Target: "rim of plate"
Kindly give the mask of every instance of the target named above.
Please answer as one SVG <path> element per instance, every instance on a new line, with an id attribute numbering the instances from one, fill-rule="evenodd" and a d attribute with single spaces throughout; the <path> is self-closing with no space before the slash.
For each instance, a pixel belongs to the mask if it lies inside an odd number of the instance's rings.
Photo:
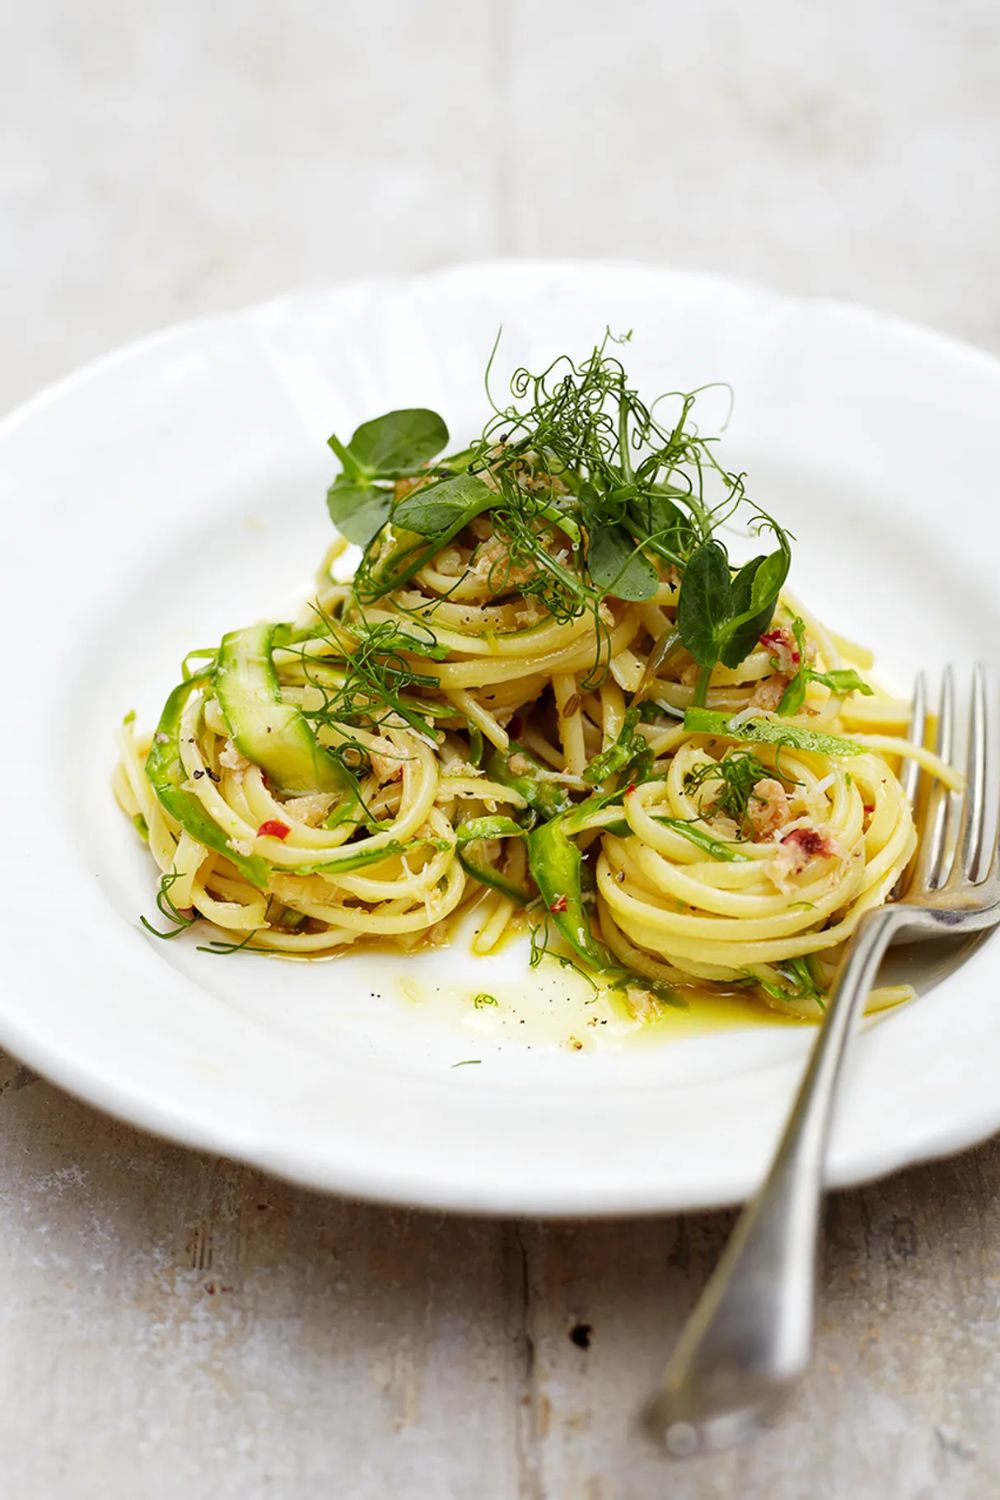
<path id="1" fill-rule="evenodd" d="M 687 1183 L 678 1196 L 668 1182 L 646 1181 L 617 1193 L 605 1189 L 597 1202 L 585 1181 L 562 1183 L 524 1181 L 513 1189 L 471 1176 L 447 1179 L 407 1159 L 389 1166 L 356 1159 L 352 1151 L 320 1157 L 260 1138 L 215 1116 L 191 1117 L 131 1086 L 111 1059 L 106 1069 L 84 1065 L 32 1028 L 31 994 L 22 991 L 10 1007 L 0 1003 L 0 1045 L 72 1095 L 131 1124 L 178 1143 L 232 1157 L 309 1188 L 342 1193 L 373 1201 L 473 1213 L 538 1215 L 548 1217 L 602 1217 L 718 1207 L 742 1200 L 754 1188 L 759 1172 L 744 1161 L 727 1170 L 722 1166 L 702 1189 Z M 486 281 L 498 276 L 520 278 L 572 276 L 579 273 L 614 276 L 634 273 L 762 299 L 777 307 L 817 309 L 975 367 L 996 381 L 1000 375 L 1000 361 L 986 350 L 937 330 L 845 301 L 788 294 L 721 273 L 673 268 L 644 261 L 562 259 L 500 259 L 457 263 L 418 275 L 379 276 L 294 291 L 235 310 L 187 319 L 141 337 L 83 363 L 14 408 L 0 422 L 0 446 L 27 421 L 64 400 L 101 373 L 196 334 L 238 325 L 352 291 L 429 284 L 459 276 Z M 911 1163 L 962 1151 L 1000 1128 L 1000 1093 L 995 1101 L 929 1113 L 905 1138 L 868 1142 L 863 1150 L 833 1154 L 828 1175 L 831 1187 L 865 1182 Z M 801 1062 L 775 1064 L 769 1071 L 783 1100 L 790 1092 Z M 972 955 L 962 970 L 991 965 L 1000 976 L 1000 952 L 988 946 Z"/>

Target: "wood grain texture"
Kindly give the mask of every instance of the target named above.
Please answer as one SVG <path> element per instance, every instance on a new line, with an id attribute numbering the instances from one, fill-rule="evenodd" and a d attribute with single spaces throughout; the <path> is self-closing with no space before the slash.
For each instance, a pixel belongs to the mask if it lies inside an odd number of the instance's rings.
<path id="1" fill-rule="evenodd" d="M 475 1221 L 369 1207 L 301 1191 L 238 1165 L 174 1148 L 99 1116 L 8 1061 L 0 1072 L 0 1305 L 2 1312 L 0 1439 L 11 1492 L 70 1499 L 276 1496 L 334 1493 L 347 1499 L 644 1500 L 828 1496 L 987 1497 L 1000 1492 L 1000 1291 L 1000 1212 L 992 1186 L 1000 1161 L 998 1144 L 831 1200 L 818 1355 L 814 1373 L 779 1422 L 750 1449 L 684 1466 L 668 1465 L 637 1428 L 634 1417 L 726 1237 L 730 1215 L 576 1225 Z"/>
<path id="2" fill-rule="evenodd" d="M 859 298 L 1000 348 L 995 250 L 1000 234 L 1000 10 L 988 0 L 875 7 L 860 0 L 639 0 L 615 10 L 597 0 L 341 1 L 224 0 L 129 8 L 113 0 L 36 0 L 6 15 L 0 77 L 0 405 L 12 403 L 83 359 L 165 323 L 318 282 L 496 254 L 616 255 L 735 271 L 801 291 Z M 567 1226 L 466 1221 L 328 1200 L 148 1138 L 94 1113 L 7 1060 L 0 1068 L 1 1493 L 58 1500 L 302 1500 L 512 1500 L 813 1500 L 993 1500 L 1000 1491 L 999 1144 L 831 1201 L 817 1366 L 790 1409 L 750 1450 L 670 1468 L 634 1429 L 634 1415 L 729 1231 L 728 1215 Z"/>

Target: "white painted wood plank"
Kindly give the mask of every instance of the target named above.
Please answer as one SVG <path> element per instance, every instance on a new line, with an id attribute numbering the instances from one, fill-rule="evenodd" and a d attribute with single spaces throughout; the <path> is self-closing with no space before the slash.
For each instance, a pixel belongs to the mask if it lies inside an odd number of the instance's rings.
<path id="1" fill-rule="evenodd" d="M 10 1063 L 0 1075 L 1 1380 L 0 1435 L 9 1482 L 25 1493 L 67 1497 L 298 1495 L 320 1481 L 353 1500 L 385 1496 L 639 1500 L 668 1488 L 671 1497 L 799 1497 L 822 1474 L 827 1496 L 991 1496 L 1000 1486 L 1000 1341 L 996 1337 L 1000 1275 L 1000 1211 L 990 1183 L 1000 1162 L 998 1145 L 832 1200 L 817 1369 L 781 1422 L 752 1449 L 683 1467 L 668 1466 L 635 1425 L 634 1416 L 724 1240 L 729 1215 L 696 1215 L 679 1220 L 559 1226 L 468 1221 L 346 1204 L 270 1181 L 255 1171 L 178 1150 L 103 1119 Z"/>
<path id="2" fill-rule="evenodd" d="M 670 1500 L 782 1500 L 821 1494 L 835 1500 L 872 1495 L 924 1500 L 936 1495 L 984 1497 L 1000 1493 L 1000 1206 L 990 1183 L 1000 1165 L 1000 1148 L 995 1142 L 961 1159 L 919 1168 L 862 1191 L 836 1195 L 830 1205 L 817 1356 L 814 1370 L 780 1420 L 749 1449 L 685 1464 L 668 1464 L 636 1428 L 635 1416 L 725 1240 L 731 1215 L 697 1215 L 667 1222 L 536 1228 L 525 1235 L 531 1269 L 527 1324 L 534 1352 L 531 1381 L 533 1430 L 538 1452 L 538 1493 L 557 1499 L 642 1500 L 669 1493 Z M 571 1333 L 589 1324 L 589 1348 L 576 1348 Z"/>
<path id="3" fill-rule="evenodd" d="M 523 1355 L 519 1337 L 522 1271 L 503 1226 L 363 1207 L 290 1188 L 251 1170 L 170 1147 L 96 1115 L 9 1064 L 0 1075 L 0 1214 L 0 1321 L 0 1444 L 11 1493 L 84 1500 L 139 1496 L 170 1500 L 181 1494 L 239 1500 L 254 1494 L 301 1496 L 315 1484 L 348 1500 L 378 1500 L 385 1494 L 508 1497 L 518 1489 L 517 1400 Z"/>

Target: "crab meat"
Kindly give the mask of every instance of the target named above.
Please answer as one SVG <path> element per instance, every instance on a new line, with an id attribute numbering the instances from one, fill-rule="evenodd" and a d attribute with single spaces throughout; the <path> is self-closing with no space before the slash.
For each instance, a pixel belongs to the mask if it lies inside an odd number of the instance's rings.
<path id="1" fill-rule="evenodd" d="M 533 563 L 512 563 L 509 548 L 505 539 L 494 533 L 477 548 L 473 563 L 473 571 L 477 577 L 487 580 L 493 592 L 500 592 L 523 585 L 535 577 L 536 569 Z"/>
<path id="2" fill-rule="evenodd" d="M 813 858 L 830 858 L 838 853 L 839 849 L 832 836 L 820 829 L 805 824 L 794 827 L 784 834 L 780 842 L 784 847 L 793 849 L 802 869 Z"/>
<path id="3" fill-rule="evenodd" d="M 218 757 L 219 763 L 222 767 L 236 771 L 245 771 L 250 763 L 240 752 L 231 740 L 226 740 L 225 744 Z"/>
<path id="4" fill-rule="evenodd" d="M 290 799 L 282 804 L 282 810 L 295 821 L 311 826 L 317 826 L 327 814 L 334 800 L 334 795 L 329 793 L 315 793 Z"/>
<path id="5" fill-rule="evenodd" d="M 449 547 L 440 552 L 435 560 L 436 570 L 449 577 L 458 577 L 464 572 L 463 558 L 457 548 Z"/>
<path id="6" fill-rule="evenodd" d="M 756 783 L 747 804 L 747 817 L 755 840 L 762 841 L 773 837 L 776 832 L 790 821 L 788 793 L 777 779 L 765 778 Z"/>
<path id="7" fill-rule="evenodd" d="M 639 985 L 629 985 L 624 992 L 628 1007 L 635 1019 L 639 1021 L 656 1019 L 659 1013 L 659 1007 L 654 995 L 649 989 Z"/>
<path id="8" fill-rule="evenodd" d="M 527 628 L 536 624 L 545 617 L 546 612 L 534 597 L 529 597 L 525 601 L 523 606 L 516 609 L 514 617 L 516 625 L 520 628 Z"/>
<path id="9" fill-rule="evenodd" d="M 379 748 L 372 748 L 369 753 L 373 772 L 380 785 L 399 780 L 403 776 L 404 760 L 388 740 L 380 740 L 376 742 Z"/>
<path id="10" fill-rule="evenodd" d="M 775 673 L 759 681 L 754 690 L 751 701 L 754 706 L 770 711 L 776 710 L 790 679 L 779 674 Z"/>
<path id="11" fill-rule="evenodd" d="M 717 809 L 706 816 L 702 814 L 702 820 L 713 832 L 717 837 L 727 842 L 733 842 L 739 840 L 742 836 L 742 832 L 735 820 Z"/>
<path id="12" fill-rule="evenodd" d="M 759 643 L 767 652 L 776 665 L 776 670 L 785 677 L 792 677 L 801 665 L 801 655 L 795 638 L 790 630 L 782 626 L 776 626 L 759 637 Z"/>
<path id="13" fill-rule="evenodd" d="M 794 888 L 795 880 L 817 859 L 844 858 L 843 850 L 831 835 L 804 822 L 791 828 L 778 840 L 775 851 L 767 863 L 768 874 L 778 889 L 785 893 Z"/>

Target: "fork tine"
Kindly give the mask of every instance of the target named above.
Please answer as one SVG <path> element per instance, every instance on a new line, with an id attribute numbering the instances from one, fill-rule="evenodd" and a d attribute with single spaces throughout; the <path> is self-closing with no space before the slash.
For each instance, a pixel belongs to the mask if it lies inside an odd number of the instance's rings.
<path id="1" fill-rule="evenodd" d="M 1000 877 L 1000 804 L 995 794 L 991 796 L 991 788 L 997 789 L 999 781 L 998 770 L 1000 759 L 1000 701 L 998 694 L 1000 683 L 995 673 L 984 674 L 985 726 L 985 760 L 984 777 L 985 803 L 983 815 L 984 826 L 979 867 L 981 879 L 997 881 Z"/>
<path id="2" fill-rule="evenodd" d="M 923 745 L 926 733 L 926 676 L 922 671 L 917 674 L 914 685 L 911 714 L 908 729 L 908 737 L 912 743 Z M 900 774 L 900 785 L 916 822 L 922 770 L 916 760 L 906 759 Z M 915 853 L 906 869 L 902 872 L 891 894 L 891 899 L 896 900 L 901 898 L 910 883 L 917 857 Z"/>
<path id="3" fill-rule="evenodd" d="M 952 821 L 952 797 L 939 781 L 934 781 L 930 789 L 923 832 L 911 885 L 914 891 L 938 889 L 943 884 L 949 843 L 948 837 Z M 943 674 L 935 750 L 940 758 L 950 763 L 953 755 L 954 731 L 954 678 L 952 669 L 949 665 Z"/>
<path id="4" fill-rule="evenodd" d="M 911 717 L 908 732 L 908 739 L 919 745 L 923 745 L 926 732 L 926 675 L 921 671 L 917 675 L 914 688 Z M 910 806 L 911 812 L 915 814 L 920 774 L 920 766 L 916 760 L 908 759 L 905 763 L 901 773 L 900 780 L 904 794 Z"/>
<path id="5" fill-rule="evenodd" d="M 966 767 L 966 783 L 955 863 L 951 880 L 977 881 L 980 874 L 983 851 L 986 804 L 987 729 L 985 671 L 979 662 L 974 669 Z"/>

